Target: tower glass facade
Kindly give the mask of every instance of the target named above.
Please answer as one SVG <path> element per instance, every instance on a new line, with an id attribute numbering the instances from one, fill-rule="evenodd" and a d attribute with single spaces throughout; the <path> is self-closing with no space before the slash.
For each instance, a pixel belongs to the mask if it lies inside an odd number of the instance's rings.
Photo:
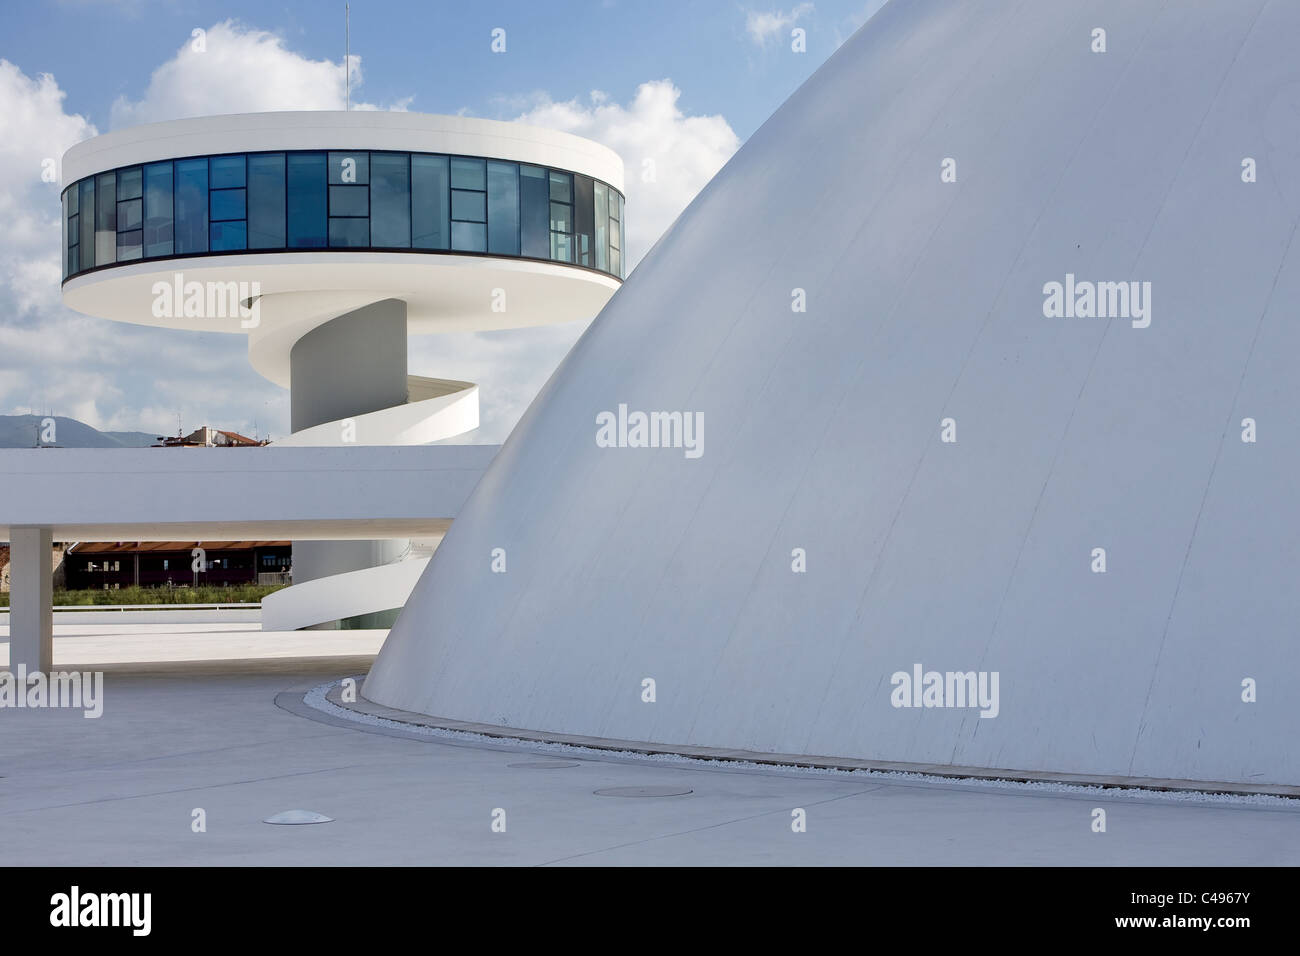
<path id="1" fill-rule="evenodd" d="M 114 264 L 178 256 L 302 250 L 432 251 L 528 258 L 572 264 L 623 277 L 623 196 L 607 183 L 564 170 L 485 158 L 408 152 L 350 151 L 259 152 L 182 158 L 102 172 L 68 186 L 63 195 L 63 278 Z"/>

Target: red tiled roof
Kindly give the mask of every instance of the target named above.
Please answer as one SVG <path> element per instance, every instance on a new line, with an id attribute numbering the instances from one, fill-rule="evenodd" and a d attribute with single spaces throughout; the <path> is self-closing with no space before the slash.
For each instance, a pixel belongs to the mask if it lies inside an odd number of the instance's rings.
<path id="1" fill-rule="evenodd" d="M 252 445 L 257 445 L 261 443 L 256 440 L 231 431 L 216 429 L 217 432 L 241 443 L 246 443 Z"/>

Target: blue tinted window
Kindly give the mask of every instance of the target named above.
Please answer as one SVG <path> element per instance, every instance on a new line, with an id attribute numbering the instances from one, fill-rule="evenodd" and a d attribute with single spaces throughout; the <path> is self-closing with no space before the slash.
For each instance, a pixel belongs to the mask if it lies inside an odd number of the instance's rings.
<path id="1" fill-rule="evenodd" d="M 247 249 L 247 242 L 246 223 L 242 221 L 230 221 L 228 222 L 214 222 L 210 224 L 211 251 L 235 251 Z"/>
<path id="2" fill-rule="evenodd" d="M 453 189 L 451 195 L 452 202 L 451 211 L 452 219 L 476 222 L 486 222 L 486 193 Z"/>
<path id="3" fill-rule="evenodd" d="M 233 189 L 212 190 L 210 194 L 210 216 L 213 221 L 244 219 L 246 215 L 246 191 L 242 189 Z"/>
<path id="4" fill-rule="evenodd" d="M 125 201 L 119 201 L 117 205 L 117 228 L 118 232 L 137 230 L 141 229 L 143 221 L 142 200 L 137 198 Z"/>
<path id="5" fill-rule="evenodd" d="M 235 187 L 242 187 L 246 186 L 245 171 L 245 157 L 241 155 L 231 156 L 214 157 L 210 159 L 209 173 L 210 179 L 210 189 L 221 189 Z"/>
<path id="6" fill-rule="evenodd" d="M 290 248 L 320 248 L 326 245 L 327 234 L 326 155 L 322 153 L 289 154 L 287 161 L 288 244 Z"/>
<path id="7" fill-rule="evenodd" d="M 622 276 L 623 255 L 622 250 L 623 243 L 622 216 L 622 197 L 614 191 L 610 189 L 608 206 L 610 219 L 609 228 L 610 233 L 609 240 L 610 271 L 616 275 Z"/>
<path id="8" fill-rule="evenodd" d="M 369 215 L 369 192 L 365 187 L 347 186 L 329 186 L 330 216 L 357 217 L 363 217 Z"/>
<path id="9" fill-rule="evenodd" d="M 363 218 L 334 218 L 329 220 L 329 247 L 358 248 L 363 248 L 369 245 L 369 237 L 368 220 Z"/>
<path id="10" fill-rule="evenodd" d="M 369 183 L 369 153 L 364 151 L 356 152 L 336 152 L 329 152 L 329 184 L 334 185 L 365 185 Z"/>
<path id="11" fill-rule="evenodd" d="M 609 220 L 608 211 L 608 187 L 603 183 L 595 182 L 593 188 L 594 203 L 595 267 L 599 269 L 608 271 Z"/>
<path id="12" fill-rule="evenodd" d="M 619 241 L 621 250 L 626 250 L 626 225 L 624 212 L 625 200 L 621 195 L 618 198 L 619 222 Z M 620 263 L 616 268 L 617 274 L 621 277 L 625 276 L 626 256 L 625 252 L 621 253 Z"/>
<path id="13" fill-rule="evenodd" d="M 110 264 L 115 261 L 116 249 L 116 174 L 110 172 L 96 176 L 95 205 L 95 262 L 100 265 Z"/>
<path id="14" fill-rule="evenodd" d="M 570 175 L 566 173 L 555 171 L 550 171 L 550 197 L 553 201 L 562 202 L 572 202 Z"/>
<path id="15" fill-rule="evenodd" d="M 512 163 L 488 162 L 488 252 L 506 255 L 518 255 L 520 250 L 519 223 L 519 203 L 518 166 Z"/>
<path id="16" fill-rule="evenodd" d="M 550 258 L 557 261 L 566 262 L 572 262 L 572 247 L 571 236 L 566 233 L 552 231 L 551 236 Z"/>
<path id="17" fill-rule="evenodd" d="M 520 166 L 520 179 L 521 251 L 523 255 L 544 259 L 550 256 L 549 209 L 549 189 L 546 170 L 536 166 Z"/>
<path id="18" fill-rule="evenodd" d="M 82 212 L 79 216 L 79 264 L 81 269 L 89 269 L 95 266 L 94 245 L 95 219 L 95 182 L 93 178 L 86 178 L 79 183 L 79 208 Z"/>
<path id="19" fill-rule="evenodd" d="M 63 193 L 64 222 L 63 226 L 64 274 L 65 278 L 79 271 L 78 245 L 80 241 L 80 218 L 78 214 L 80 191 L 78 185 L 74 184 Z"/>
<path id="20" fill-rule="evenodd" d="M 486 252 L 486 225 L 484 224 L 452 221 L 452 250 Z"/>
<path id="21" fill-rule="evenodd" d="M 571 235 L 573 230 L 572 207 L 572 183 L 570 174 L 552 170 L 549 174 L 549 187 L 550 201 L 549 210 L 550 244 L 549 253 L 551 259 L 564 262 L 574 262 L 573 242 Z"/>
<path id="22" fill-rule="evenodd" d="M 142 233 L 139 229 L 134 231 L 122 232 L 117 233 L 116 250 L 116 258 L 118 262 L 128 261 L 142 258 Z"/>
<path id="23" fill-rule="evenodd" d="M 574 174 L 572 181 L 573 189 L 572 226 L 571 230 L 574 234 L 574 261 L 578 264 L 589 267 L 593 265 L 593 236 L 595 228 L 594 205 L 594 181 L 589 177 Z"/>
<path id="24" fill-rule="evenodd" d="M 552 231 L 561 232 L 571 232 L 571 208 L 567 203 L 550 202 L 550 227 Z"/>
<path id="25" fill-rule="evenodd" d="M 410 157 L 404 153 L 376 153 L 371 154 L 371 184 L 370 188 L 371 244 L 376 247 L 408 248 L 411 243 L 411 210 Z"/>
<path id="26" fill-rule="evenodd" d="M 173 254 L 173 174 L 171 161 L 144 166 L 144 219 L 143 242 L 145 256 L 164 256 Z"/>
<path id="27" fill-rule="evenodd" d="M 499 160 L 399 152 L 321 151 L 200 157 L 104 171 L 75 184 L 61 194 L 62 263 L 65 276 L 118 261 L 252 249 L 425 249 L 526 256 L 579 264 L 622 276 L 627 260 L 623 197 L 610 187 L 579 174 Z"/>
<path id="28" fill-rule="evenodd" d="M 444 156 L 424 155 L 411 155 L 412 244 L 415 248 L 428 249 L 448 249 L 450 245 L 449 220 L 449 179 L 448 158 Z"/>
<path id="29" fill-rule="evenodd" d="M 141 167 L 133 167 L 129 169 L 119 171 L 117 175 L 117 197 L 118 201 L 142 198 L 142 172 Z"/>
<path id="30" fill-rule="evenodd" d="M 78 241 L 76 218 L 74 212 L 74 201 L 78 194 L 75 185 L 63 192 L 61 197 L 62 209 L 62 275 L 65 279 L 70 273 L 68 255 L 69 247 Z"/>
<path id="31" fill-rule="evenodd" d="M 285 176 L 285 155 L 281 153 L 251 155 L 248 157 L 247 218 L 247 239 L 249 249 L 283 249 L 286 241 Z"/>
<path id="32" fill-rule="evenodd" d="M 451 187 L 459 189 L 486 190 L 485 172 L 485 161 L 480 159 L 455 158 L 451 159 Z"/>
<path id="33" fill-rule="evenodd" d="M 176 161 L 175 169 L 175 253 L 180 254 L 208 251 L 208 161 L 200 159 Z"/>

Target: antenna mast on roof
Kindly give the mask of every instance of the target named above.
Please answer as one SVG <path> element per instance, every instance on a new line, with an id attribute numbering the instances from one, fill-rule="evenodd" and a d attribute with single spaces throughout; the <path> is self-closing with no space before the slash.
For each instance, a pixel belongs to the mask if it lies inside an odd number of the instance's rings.
<path id="1" fill-rule="evenodd" d="M 346 101 L 346 109 L 350 112 L 350 4 L 345 3 L 345 79 Z"/>

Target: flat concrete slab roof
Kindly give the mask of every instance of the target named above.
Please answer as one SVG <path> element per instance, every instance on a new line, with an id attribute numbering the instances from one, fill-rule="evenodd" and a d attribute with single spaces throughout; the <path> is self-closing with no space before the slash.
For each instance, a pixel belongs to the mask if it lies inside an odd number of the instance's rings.
<path id="1" fill-rule="evenodd" d="M 279 538 L 328 540 L 438 535 L 445 532 L 496 453 L 499 445 L 384 446 L 139 449 L 0 449 L 0 541 L 9 541 L 10 527 L 49 527 L 63 541 L 224 540 Z"/>

